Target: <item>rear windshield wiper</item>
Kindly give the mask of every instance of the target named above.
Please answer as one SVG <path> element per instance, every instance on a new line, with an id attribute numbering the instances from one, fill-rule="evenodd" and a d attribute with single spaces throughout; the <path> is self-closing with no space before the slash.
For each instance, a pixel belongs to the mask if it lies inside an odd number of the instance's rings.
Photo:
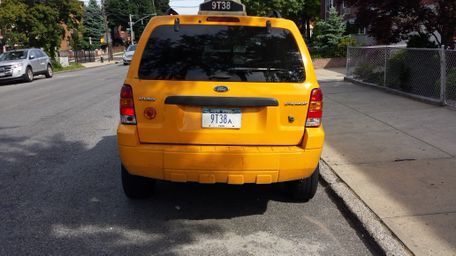
<path id="1" fill-rule="evenodd" d="M 259 72 L 280 71 L 287 71 L 286 69 L 274 68 L 262 68 L 244 67 L 237 67 L 235 68 L 230 68 L 229 71 L 244 71 Z"/>
<path id="2" fill-rule="evenodd" d="M 213 75 L 208 77 L 210 78 L 208 79 L 213 80 L 215 79 L 220 80 L 228 80 L 232 78 L 232 76 L 228 75 Z"/>

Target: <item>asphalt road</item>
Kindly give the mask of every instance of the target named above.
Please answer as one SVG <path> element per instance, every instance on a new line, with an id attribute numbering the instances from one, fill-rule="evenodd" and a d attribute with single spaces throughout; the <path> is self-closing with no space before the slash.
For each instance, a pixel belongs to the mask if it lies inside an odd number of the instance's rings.
<path id="1" fill-rule="evenodd" d="M 115 132 L 118 121 L 118 95 L 127 67 L 113 65 L 86 70 L 59 74 L 51 79 L 41 79 L 25 84 L 0 84 L 0 255 L 369 255 L 374 253 L 354 227 L 321 185 L 315 199 L 308 203 L 296 203 L 288 201 L 282 190 L 276 186 L 238 186 L 159 183 L 155 197 L 149 200 L 131 201 L 124 196 L 120 181 L 120 169 Z"/>

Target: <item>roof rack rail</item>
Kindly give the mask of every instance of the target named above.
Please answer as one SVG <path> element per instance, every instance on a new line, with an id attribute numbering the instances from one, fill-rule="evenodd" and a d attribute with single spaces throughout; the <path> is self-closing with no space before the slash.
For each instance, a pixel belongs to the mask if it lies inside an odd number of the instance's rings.
<path id="1" fill-rule="evenodd" d="M 179 15 L 179 13 L 172 8 L 169 8 L 166 12 L 165 14 L 168 15 Z"/>
<path id="2" fill-rule="evenodd" d="M 276 10 L 273 10 L 269 16 L 269 17 L 278 18 L 282 18 L 282 16 L 280 12 Z"/>

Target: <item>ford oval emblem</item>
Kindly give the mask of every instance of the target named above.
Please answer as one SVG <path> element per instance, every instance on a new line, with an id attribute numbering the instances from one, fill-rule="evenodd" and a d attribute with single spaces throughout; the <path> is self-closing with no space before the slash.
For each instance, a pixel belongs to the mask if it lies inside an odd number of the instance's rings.
<path id="1" fill-rule="evenodd" d="M 215 91 L 221 93 L 228 92 L 229 90 L 230 89 L 226 86 L 216 86 L 214 89 Z"/>

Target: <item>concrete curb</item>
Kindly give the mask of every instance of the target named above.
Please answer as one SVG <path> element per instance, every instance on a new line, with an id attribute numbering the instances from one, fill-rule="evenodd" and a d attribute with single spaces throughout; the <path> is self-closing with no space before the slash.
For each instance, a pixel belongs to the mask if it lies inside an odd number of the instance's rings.
<path id="1" fill-rule="evenodd" d="M 75 72 L 85 70 L 98 68 L 112 65 L 117 64 L 119 63 L 109 63 L 109 64 L 93 66 L 91 67 L 84 67 L 76 69 L 70 70 L 59 71 L 54 73 L 55 74 L 59 74 Z"/>
<path id="2" fill-rule="evenodd" d="M 391 255 L 400 256 L 405 255 L 409 256 L 414 255 L 409 250 L 391 231 L 381 220 L 348 186 L 345 182 L 340 179 L 332 168 L 322 159 L 320 162 L 320 174 L 322 179 L 328 184 L 328 188 L 338 197 L 340 198 L 342 202 L 350 212 L 359 221 L 366 232 L 381 249 L 387 255 Z"/>

